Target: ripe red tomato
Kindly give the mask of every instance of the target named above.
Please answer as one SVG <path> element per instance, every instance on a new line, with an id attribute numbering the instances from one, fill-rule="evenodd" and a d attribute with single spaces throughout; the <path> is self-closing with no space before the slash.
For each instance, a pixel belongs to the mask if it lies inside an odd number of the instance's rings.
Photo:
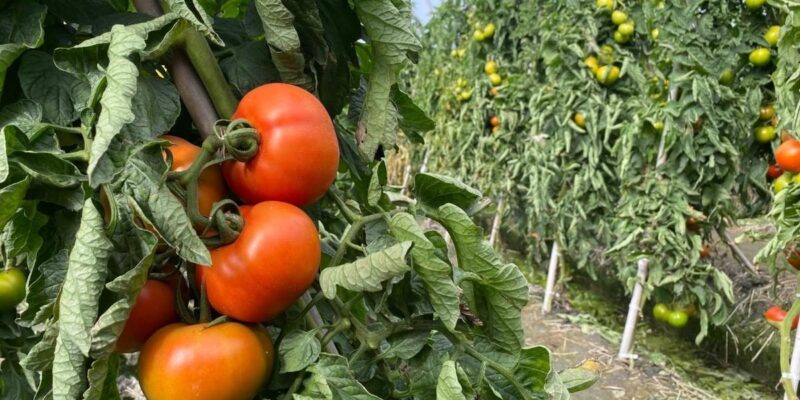
<path id="1" fill-rule="evenodd" d="M 149 337 L 159 329 L 177 320 L 178 316 L 176 311 L 174 290 L 166 283 L 150 278 L 141 289 L 122 332 L 116 344 L 115 351 L 119 353 L 127 353 L 139 351 Z"/>
<path id="2" fill-rule="evenodd" d="M 288 84 L 272 83 L 255 88 L 244 96 L 232 118 L 245 118 L 259 133 L 261 139 L 258 151 L 254 157 L 246 163 L 235 161 L 226 162 L 223 166 L 224 177 L 232 190 L 243 202 L 250 204 L 273 200 L 281 201 L 300 206 L 313 203 L 323 196 L 335 179 L 339 163 L 339 147 L 333 124 L 327 111 L 319 100 L 312 94 L 302 89 Z"/>
<path id="3" fill-rule="evenodd" d="M 225 184 L 219 165 L 214 165 L 204 169 L 199 178 L 198 183 L 198 200 L 199 210 L 202 215 L 208 216 L 215 202 L 222 200 L 225 196 L 227 191 Z M 165 135 L 160 138 L 171 142 L 169 149 L 172 154 L 172 171 L 183 171 L 189 168 L 202 150 L 197 146 L 179 137 L 169 135 Z"/>
<path id="4" fill-rule="evenodd" d="M 785 171 L 793 173 L 797 173 L 800 172 L 800 141 L 792 139 L 784 142 L 775 150 L 775 158 L 778 165 Z"/>
<path id="5" fill-rule="evenodd" d="M 305 292 L 315 279 L 321 256 L 321 246 L 316 227 L 310 218 L 300 209 L 287 203 L 275 202 L 264 202 L 251 206 L 242 206 L 241 212 L 245 225 L 238 239 L 231 244 L 211 250 L 212 267 L 198 266 L 197 275 L 199 282 L 205 279 L 208 301 L 219 312 L 245 322 L 260 322 L 270 320 L 288 308 Z"/>
<path id="6" fill-rule="evenodd" d="M 699 232 L 700 230 L 700 226 L 697 220 L 693 217 L 690 217 L 686 219 L 686 229 L 691 232 Z"/>
<path id="7" fill-rule="evenodd" d="M 188 325 L 181 323 L 168 325 L 155 333 L 143 348 L 139 361 L 139 379 L 143 391 L 149 400 L 172 400 L 181 399 L 204 400 L 252 400 L 271 373 L 274 357 L 271 339 L 264 331 L 253 329 L 239 323 L 227 322 L 209 327 L 205 324 Z"/>
<path id="8" fill-rule="evenodd" d="M 787 262 L 791 265 L 796 269 L 800 270 L 800 252 L 796 251 L 790 253 L 787 257 Z"/>
<path id="9" fill-rule="evenodd" d="M 767 176 L 771 179 L 775 179 L 782 175 L 783 171 L 780 166 L 776 164 L 773 164 L 768 167 L 767 174 Z"/>
<path id="10" fill-rule="evenodd" d="M 774 327 L 779 328 L 780 324 L 787 316 L 788 312 L 781 307 L 776 305 L 771 307 L 764 313 L 764 317 L 768 323 Z M 792 329 L 797 329 L 799 317 L 795 317 L 792 323 Z"/>
<path id="11" fill-rule="evenodd" d="M 709 244 L 704 244 L 703 247 L 700 252 L 700 256 L 701 258 L 705 258 L 710 256 L 710 249 L 708 245 Z"/>

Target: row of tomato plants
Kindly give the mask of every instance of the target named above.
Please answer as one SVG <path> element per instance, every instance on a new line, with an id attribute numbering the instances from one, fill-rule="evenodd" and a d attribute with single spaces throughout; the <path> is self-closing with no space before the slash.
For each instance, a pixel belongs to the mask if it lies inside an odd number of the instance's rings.
<path id="1" fill-rule="evenodd" d="M 534 6 L 509 0 L 481 2 L 454 0 L 444 2 L 426 29 L 423 55 L 414 84 L 418 99 L 439 124 L 430 138 L 430 169 L 456 172 L 506 204 L 505 228 L 509 234 L 524 239 L 534 262 L 545 263 L 554 242 L 558 243 L 564 262 L 598 279 L 613 279 L 630 291 L 636 281 L 636 259 L 649 258 L 651 270 L 645 283 L 646 295 L 659 310 L 672 309 L 677 328 L 692 316 L 697 316 L 697 342 L 707 335 L 709 326 L 723 324 L 730 314 L 734 285 L 712 256 L 724 253 L 726 229 L 739 218 L 765 215 L 773 198 L 767 168 L 775 162 L 771 151 L 781 143 L 776 132 L 793 131 L 791 116 L 778 113 L 772 74 L 784 61 L 777 45 L 789 8 L 780 4 L 637 1 L 558 2 Z M 476 41 L 475 35 L 490 21 L 496 28 L 491 40 Z M 492 80 L 490 70 L 502 77 L 502 81 Z"/>

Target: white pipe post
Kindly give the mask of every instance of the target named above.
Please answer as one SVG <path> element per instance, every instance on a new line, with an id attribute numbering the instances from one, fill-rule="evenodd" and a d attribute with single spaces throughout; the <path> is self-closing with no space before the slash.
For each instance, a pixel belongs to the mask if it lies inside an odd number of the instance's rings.
<path id="1" fill-rule="evenodd" d="M 632 294 L 625 326 L 618 356 L 619 359 L 635 359 L 636 355 L 631 353 L 635 330 L 636 325 L 641 307 L 643 287 L 647 277 L 649 261 L 646 257 L 638 260 L 637 281 Z"/>
<path id="2" fill-rule="evenodd" d="M 795 337 L 793 345 L 792 352 L 790 367 L 790 373 L 793 386 L 795 393 L 797 392 L 798 384 L 800 381 L 800 330 L 795 332 Z M 784 394 L 784 400 L 789 398 L 787 394 Z"/>
<path id="3" fill-rule="evenodd" d="M 408 190 L 408 184 L 410 177 L 412 169 L 410 161 L 409 160 L 409 164 L 405 167 L 403 176 L 401 189 L 401 193 L 406 194 Z"/>
<path id="4" fill-rule="evenodd" d="M 423 162 L 420 168 L 419 173 L 426 173 L 430 155 L 430 149 L 426 149 L 426 151 L 424 157 Z"/>
<path id="5" fill-rule="evenodd" d="M 490 246 L 494 247 L 496 240 L 498 236 L 503 212 L 504 212 L 504 199 L 502 196 L 498 202 L 497 210 L 493 220 L 489 241 L 490 242 Z"/>
<path id="6" fill-rule="evenodd" d="M 557 274 L 557 269 L 559 257 L 559 250 L 557 242 L 554 240 L 551 251 L 547 277 L 547 279 L 542 307 L 542 313 L 545 314 L 549 313 L 551 309 L 555 283 Z"/>

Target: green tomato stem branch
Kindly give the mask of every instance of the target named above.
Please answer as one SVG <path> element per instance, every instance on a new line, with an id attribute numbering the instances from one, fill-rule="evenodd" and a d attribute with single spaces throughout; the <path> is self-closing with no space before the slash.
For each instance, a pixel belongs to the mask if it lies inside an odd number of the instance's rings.
<path id="1" fill-rule="evenodd" d="M 230 118 L 236 110 L 238 102 L 231 90 L 228 82 L 225 78 L 218 63 L 216 58 L 206 40 L 195 28 L 189 28 L 184 33 L 184 47 L 190 61 L 200 78 L 219 115 L 224 118 Z"/>
<path id="2" fill-rule="evenodd" d="M 509 381 L 525 400 L 533 400 L 529 393 L 517 380 L 511 371 L 504 366 L 489 358 L 479 352 L 464 339 L 459 335 L 449 331 L 444 327 L 438 331 L 455 343 L 461 345 L 467 354 L 493 369 Z"/>
<path id="3" fill-rule="evenodd" d="M 349 223 L 353 223 L 361 217 L 352 210 L 334 190 L 328 190 L 327 196 L 331 198 L 339 209 L 344 217 Z"/>
<path id="4" fill-rule="evenodd" d="M 791 350 L 791 335 L 793 322 L 794 318 L 800 314 L 800 299 L 796 298 L 785 318 L 780 325 L 780 363 L 782 375 L 781 380 L 786 394 L 789 400 L 797 400 L 794 385 L 791 378 L 790 364 Z M 797 275 L 798 283 L 797 296 L 800 296 L 800 271 Z"/>
<path id="5" fill-rule="evenodd" d="M 356 235 L 358 235 L 366 223 L 381 219 L 385 217 L 385 213 L 377 213 L 366 216 L 357 218 L 350 226 L 341 240 L 336 252 L 328 264 L 328 267 L 335 266 L 339 264 L 344 256 L 348 248 L 347 243 L 352 242 Z"/>

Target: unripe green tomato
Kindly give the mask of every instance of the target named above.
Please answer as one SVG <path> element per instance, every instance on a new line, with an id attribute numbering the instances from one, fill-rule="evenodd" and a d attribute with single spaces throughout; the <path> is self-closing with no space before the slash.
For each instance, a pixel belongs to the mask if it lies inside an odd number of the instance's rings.
<path id="1" fill-rule="evenodd" d="M 485 38 L 485 37 L 482 31 L 478 30 L 476 30 L 473 35 L 474 40 L 478 42 L 482 42 Z"/>
<path id="2" fill-rule="evenodd" d="M 778 42 L 780 34 L 780 26 L 774 25 L 768 29 L 764 35 L 765 41 L 771 46 L 775 46 Z"/>
<path id="3" fill-rule="evenodd" d="M 755 137 L 758 142 L 763 143 L 768 143 L 775 139 L 776 135 L 776 130 L 771 126 L 762 126 L 755 129 Z"/>
<path id="4" fill-rule="evenodd" d="M 496 30 L 496 28 L 495 24 L 490 22 L 485 26 L 483 30 L 483 34 L 485 38 L 489 38 L 493 36 Z"/>
<path id="5" fill-rule="evenodd" d="M 786 188 L 793 180 L 793 175 L 790 173 L 784 173 L 773 182 L 773 192 L 777 194 L 778 193 Z"/>
<path id="6" fill-rule="evenodd" d="M 663 132 L 664 128 L 664 123 L 661 121 L 657 121 L 653 123 L 653 128 L 660 133 Z"/>
<path id="7" fill-rule="evenodd" d="M 616 24 L 614 25 L 619 25 L 625 23 L 628 19 L 628 15 L 624 12 L 619 10 L 615 10 L 614 12 L 613 10 L 611 17 L 612 23 Z"/>
<path id="8" fill-rule="evenodd" d="M 657 40 L 660 34 L 660 32 L 658 28 L 653 28 L 650 33 L 652 40 Z"/>
<path id="9" fill-rule="evenodd" d="M 759 67 L 769 65 L 771 57 L 770 50 L 766 48 L 757 48 L 750 53 L 749 57 L 749 61 L 753 64 Z"/>
<path id="10" fill-rule="evenodd" d="M 634 24 L 629 22 L 628 22 L 621 24 L 618 28 L 618 32 L 622 33 L 624 35 L 629 36 L 633 35 L 635 28 Z"/>
<path id="11" fill-rule="evenodd" d="M 26 275 L 19 269 L 11 267 L 4 270 L 0 271 L 0 312 L 12 310 L 25 298 L 26 292 Z"/>
<path id="12" fill-rule="evenodd" d="M 603 8 L 609 10 L 613 9 L 615 5 L 613 0 L 596 0 L 596 7 L 599 8 Z"/>
<path id="13" fill-rule="evenodd" d="M 615 83 L 618 79 L 620 74 L 620 70 L 617 66 L 609 65 L 604 65 L 597 70 L 596 74 L 596 78 L 600 83 L 604 85 L 609 86 Z"/>
<path id="14" fill-rule="evenodd" d="M 800 174 L 796 174 L 792 177 L 791 182 L 791 183 L 796 184 L 800 183 Z"/>
<path id="15" fill-rule="evenodd" d="M 724 70 L 720 76 L 719 81 L 722 85 L 728 86 L 732 84 L 734 80 L 735 76 L 735 74 L 733 70 L 729 68 Z"/>
<path id="16" fill-rule="evenodd" d="M 615 41 L 616 42 L 620 44 L 624 44 L 630 41 L 630 36 L 626 35 L 624 35 L 621 31 L 617 30 L 616 32 L 615 30 L 613 37 Z"/>
<path id="17" fill-rule="evenodd" d="M 754 10 L 758 9 L 764 5 L 766 1 L 767 0 L 746 0 L 745 3 L 748 8 L 752 10 Z"/>
<path id="18" fill-rule="evenodd" d="M 497 86 L 501 84 L 502 82 L 502 78 L 499 74 L 495 73 L 489 75 L 489 79 L 490 83 L 494 86 Z"/>
<path id="19" fill-rule="evenodd" d="M 684 311 L 680 310 L 676 310 L 671 312 L 668 317 L 667 321 L 669 325 L 675 328 L 682 328 L 687 324 L 689 319 L 688 314 Z"/>
<path id="20" fill-rule="evenodd" d="M 663 303 L 657 303 L 653 308 L 653 315 L 656 320 L 662 321 L 666 322 L 668 319 L 671 312 L 669 308 Z"/>

